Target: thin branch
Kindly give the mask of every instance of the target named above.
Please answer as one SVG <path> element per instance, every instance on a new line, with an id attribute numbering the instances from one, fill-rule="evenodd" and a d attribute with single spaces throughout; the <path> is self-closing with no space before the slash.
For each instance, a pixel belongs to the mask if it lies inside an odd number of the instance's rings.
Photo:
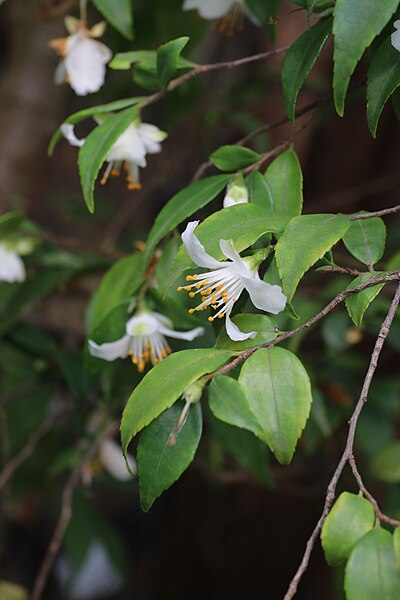
<path id="1" fill-rule="evenodd" d="M 31 456 L 40 440 L 47 434 L 54 425 L 57 420 L 53 417 L 49 417 L 43 421 L 43 423 L 31 434 L 23 448 L 6 464 L 0 474 L 0 490 L 4 487 L 15 471 L 21 466 L 23 462 Z"/>
<path id="2" fill-rule="evenodd" d="M 80 20 L 84 23 L 86 24 L 87 22 L 87 0 L 79 0 L 80 10 Z"/>
<path id="3" fill-rule="evenodd" d="M 378 211 L 365 213 L 354 213 L 347 216 L 352 220 L 359 220 L 371 218 L 376 217 L 380 217 L 392 214 L 399 213 L 400 211 L 400 205 L 396 205 L 396 206 Z"/>
<path id="4" fill-rule="evenodd" d="M 298 585 L 307 569 L 311 553 L 318 537 L 324 522 L 329 512 L 335 498 L 336 490 L 337 485 L 346 463 L 350 461 L 350 457 L 354 460 L 353 453 L 355 435 L 358 419 L 364 406 L 367 401 L 369 390 L 377 365 L 379 357 L 388 334 L 398 306 L 400 301 L 400 284 L 399 284 L 386 317 L 381 327 L 377 338 L 375 344 L 359 398 L 352 416 L 349 422 L 349 430 L 345 449 L 339 463 L 329 484 L 327 490 L 323 512 L 307 543 L 305 552 L 300 565 L 290 584 L 284 600 L 292 600 L 296 593 Z M 377 516 L 382 515 L 378 507 Z M 377 504 L 375 500 L 373 504 L 376 510 Z"/>
<path id="5" fill-rule="evenodd" d="M 393 273 L 362 282 L 355 287 L 342 291 L 334 298 L 318 313 L 311 318 L 306 322 L 294 329 L 286 332 L 276 337 L 275 339 L 256 346 L 245 351 L 238 355 L 234 360 L 211 373 L 204 376 L 204 380 L 208 381 L 219 375 L 223 375 L 243 362 L 259 349 L 274 346 L 292 337 L 300 332 L 308 329 L 313 325 L 332 311 L 349 296 L 359 292 L 366 288 L 383 283 L 400 280 L 400 270 Z"/>
<path id="6" fill-rule="evenodd" d="M 317 271 L 330 272 L 336 272 L 356 277 L 365 274 L 365 271 L 364 273 L 356 269 L 351 268 L 347 267 L 343 267 L 338 265 L 330 265 L 328 266 L 324 266 L 317 269 Z"/>
<path id="7" fill-rule="evenodd" d="M 102 439 L 113 434 L 117 429 L 117 425 L 113 424 L 103 429 L 88 448 L 83 458 L 80 462 L 70 474 L 63 490 L 61 509 L 60 515 L 52 536 L 51 540 L 35 581 L 32 594 L 30 600 L 40 600 L 45 589 L 48 578 L 55 559 L 60 548 L 64 535 L 66 529 L 72 516 L 72 510 L 71 506 L 74 492 L 80 480 L 82 471 L 87 464 L 91 462 L 96 454 L 99 445 Z"/>
<path id="8" fill-rule="evenodd" d="M 60 246 L 61 246 L 75 250 L 89 252 L 102 255 L 108 258 L 115 260 L 125 257 L 127 254 L 118 250 L 107 247 L 101 244 L 99 245 L 86 240 L 79 239 L 67 236 L 61 236 L 56 234 L 45 232 L 35 232 L 30 234 L 44 241 L 48 241 Z"/>

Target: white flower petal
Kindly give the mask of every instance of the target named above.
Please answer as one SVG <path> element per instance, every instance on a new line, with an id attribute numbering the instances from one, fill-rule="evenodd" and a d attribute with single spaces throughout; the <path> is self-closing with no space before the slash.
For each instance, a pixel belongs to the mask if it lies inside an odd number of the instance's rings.
<path id="1" fill-rule="evenodd" d="M 248 198 L 243 197 L 238 199 L 237 199 L 231 196 L 227 193 L 224 198 L 223 203 L 223 208 L 228 208 L 235 205 L 248 203 Z"/>
<path id="2" fill-rule="evenodd" d="M 143 312 L 139 313 L 128 320 L 126 324 L 126 333 L 130 336 L 150 336 L 157 332 L 160 328 L 160 324 L 158 320 L 152 315 L 155 313 Z"/>
<path id="3" fill-rule="evenodd" d="M 199 266 L 204 268 L 217 269 L 221 268 L 223 266 L 227 266 L 228 263 L 218 261 L 207 253 L 204 248 L 204 247 L 193 232 L 200 221 L 191 221 L 187 226 L 181 237 L 187 251 L 191 259 Z"/>
<path id="4" fill-rule="evenodd" d="M 108 438 L 101 442 L 99 450 L 100 460 L 106 470 L 116 479 L 123 481 L 131 480 L 131 475 L 128 470 L 126 464 L 121 448 L 114 440 Z M 137 470 L 136 461 L 132 455 L 128 454 L 127 456 L 127 460 L 132 473 L 136 474 Z"/>
<path id="5" fill-rule="evenodd" d="M 230 318 L 230 312 L 226 314 L 226 330 L 229 337 L 234 341 L 243 341 L 247 339 L 254 339 L 257 334 L 255 331 L 245 332 L 241 332 L 237 326 Z"/>
<path id="6" fill-rule="evenodd" d="M 277 314 L 284 310 L 287 299 L 283 293 L 281 287 L 277 285 L 271 285 L 261 280 L 257 272 L 254 272 L 254 277 L 243 277 L 242 280 L 244 285 L 248 292 L 252 302 L 257 308 L 273 314 Z"/>
<path id="7" fill-rule="evenodd" d="M 60 85 L 65 83 L 67 79 L 67 73 L 64 62 L 62 60 L 58 65 L 55 71 L 54 76 L 54 82 L 56 85 Z"/>
<path id="8" fill-rule="evenodd" d="M 398 51 L 400 51 L 400 21 L 398 20 L 399 21 L 395 21 L 394 26 L 396 30 L 391 36 L 391 43 L 394 48 Z"/>
<path id="9" fill-rule="evenodd" d="M 3 244 L 0 244 L 0 281 L 4 281 L 8 283 L 21 282 L 25 281 L 26 277 L 26 272 L 24 264 L 21 258 L 16 252 L 8 251 Z"/>
<path id="10" fill-rule="evenodd" d="M 201 17 L 208 20 L 219 19 L 231 11 L 235 4 L 240 4 L 240 0 L 185 0 L 183 7 L 184 10 L 188 10 L 197 9 Z"/>
<path id="11" fill-rule="evenodd" d="M 234 271 L 238 271 L 242 275 L 246 276 L 250 275 L 250 268 L 237 251 L 234 245 L 232 240 L 224 240 L 220 239 L 220 248 L 224 255 L 232 261 L 235 265 L 231 265 L 231 268 L 238 267 Z"/>
<path id="12" fill-rule="evenodd" d="M 76 136 L 73 125 L 67 123 L 64 123 L 60 126 L 60 130 L 62 134 L 72 146 L 79 147 L 83 146 L 85 142 L 85 138 L 80 139 Z"/>
<path id="13" fill-rule="evenodd" d="M 107 161 L 126 161 L 137 165 L 141 167 L 146 167 L 146 148 L 139 134 L 136 125 L 132 123 L 122 134 L 113 145 L 107 156 Z"/>
<path id="14" fill-rule="evenodd" d="M 151 154 L 158 153 L 161 151 L 161 146 L 160 142 L 166 139 L 167 134 L 154 125 L 146 123 L 141 123 L 138 128 L 138 133 L 145 147 L 147 152 Z"/>
<path id="15" fill-rule="evenodd" d="M 93 40 L 88 37 L 82 31 L 71 36 L 68 39 L 67 51 L 65 59 L 65 67 L 68 75 L 69 83 L 77 95 L 84 95 L 98 91 L 105 81 L 106 65 L 112 57 L 112 53 L 103 43 Z"/>
<path id="16" fill-rule="evenodd" d="M 161 325 L 159 328 L 159 332 L 164 335 L 168 337 L 190 341 L 204 334 L 204 327 L 197 327 L 191 330 L 183 332 L 184 331 L 176 331 L 167 327 Z"/>
<path id="17" fill-rule="evenodd" d="M 89 340 L 89 351 L 90 355 L 108 361 L 112 361 L 118 358 L 126 358 L 128 355 L 130 344 L 131 336 L 125 335 L 120 339 L 114 342 L 99 344 L 101 345 L 96 344 L 93 340 Z"/>

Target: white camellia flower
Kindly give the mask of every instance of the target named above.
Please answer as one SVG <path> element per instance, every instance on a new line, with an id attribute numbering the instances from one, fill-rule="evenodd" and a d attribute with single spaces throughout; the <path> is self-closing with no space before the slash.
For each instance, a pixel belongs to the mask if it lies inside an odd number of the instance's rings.
<path id="1" fill-rule="evenodd" d="M 227 187 L 226 194 L 223 201 L 223 208 L 227 208 L 234 205 L 239 204 L 248 203 L 249 199 L 248 191 L 242 173 L 236 173 Z"/>
<path id="2" fill-rule="evenodd" d="M 208 20 L 220 19 L 229 14 L 234 12 L 237 9 L 243 10 L 243 0 L 185 0 L 183 6 L 183 10 L 197 10 L 200 16 L 201 17 Z"/>
<path id="3" fill-rule="evenodd" d="M 9 250 L 4 244 L 0 243 L 0 281 L 9 282 L 7 283 L 22 282 L 26 280 L 26 272 L 24 264 L 19 255 L 14 251 Z"/>
<path id="4" fill-rule="evenodd" d="M 89 29 L 84 22 L 72 17 L 66 17 L 65 24 L 70 36 L 51 40 L 49 44 L 62 59 L 55 73 L 55 80 L 57 84 L 68 82 L 77 95 L 83 96 L 98 91 L 105 82 L 106 66 L 112 56 L 110 49 L 104 44 L 94 39 L 103 35 L 106 25 L 104 21 Z"/>
<path id="5" fill-rule="evenodd" d="M 391 36 L 391 43 L 394 48 L 398 51 L 400 52 L 400 20 L 396 20 L 393 24 L 393 25 L 396 30 Z"/>
<path id="6" fill-rule="evenodd" d="M 145 310 L 141 310 L 126 322 L 126 333 L 121 339 L 110 343 L 96 344 L 93 340 L 89 340 L 89 351 L 91 355 L 108 361 L 112 361 L 118 358 L 125 358 L 129 355 L 140 373 L 144 371 L 146 363 L 150 362 L 155 365 L 172 352 L 164 336 L 190 341 L 203 334 L 205 328 L 199 327 L 185 332 L 175 331 L 172 327 L 172 322 L 162 314 Z"/>
<path id="7" fill-rule="evenodd" d="M 237 326 L 231 321 L 230 315 L 234 305 L 245 288 L 248 292 L 252 303 L 259 309 L 275 314 L 281 312 L 285 307 L 287 299 L 279 285 L 271 285 L 261 280 L 253 257 L 242 259 L 234 246 L 233 241 L 220 240 L 220 249 L 230 261 L 219 261 L 208 254 L 194 233 L 199 221 L 193 221 L 188 224 L 182 236 L 182 240 L 190 257 L 198 266 L 212 270 L 203 274 L 185 277 L 188 282 L 195 282 L 188 285 L 179 287 L 177 291 L 188 290 L 191 298 L 200 293 L 201 303 L 194 309 L 188 310 L 191 314 L 196 310 L 203 310 L 211 306 L 218 313 L 209 317 L 209 321 L 226 316 L 226 328 L 228 336 L 236 342 L 255 337 L 257 332 L 241 332 Z"/>
<path id="8" fill-rule="evenodd" d="M 127 469 L 125 460 L 121 448 L 117 442 L 110 438 L 106 438 L 101 441 L 99 448 L 99 459 L 104 468 L 116 479 L 123 481 L 131 480 L 131 475 Z M 137 472 L 137 467 L 135 458 L 131 454 L 127 454 L 127 460 L 131 471 L 135 476 Z"/>
<path id="9" fill-rule="evenodd" d="M 161 152 L 161 142 L 166 139 L 167 134 L 154 125 L 140 122 L 135 122 L 130 124 L 114 144 L 107 155 L 106 160 L 108 164 L 100 183 L 105 185 L 110 175 L 115 176 L 119 176 L 123 167 L 125 169 L 128 189 L 132 190 L 141 188 L 139 177 L 139 167 L 146 167 L 147 163 L 146 158 L 146 154 L 153 154 Z M 73 125 L 64 122 L 59 129 L 72 146 L 80 147 L 85 143 L 85 139 L 79 139 L 75 134 Z"/>

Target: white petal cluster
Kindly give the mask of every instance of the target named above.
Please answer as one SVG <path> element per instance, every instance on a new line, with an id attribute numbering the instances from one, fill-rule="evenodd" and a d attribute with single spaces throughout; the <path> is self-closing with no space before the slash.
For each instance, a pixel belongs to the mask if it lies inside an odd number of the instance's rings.
<path id="1" fill-rule="evenodd" d="M 230 261 L 219 261 L 208 254 L 194 233 L 199 221 L 193 221 L 188 224 L 182 236 L 182 240 L 189 255 L 193 262 L 199 266 L 211 270 L 205 273 L 186 277 L 187 282 L 194 282 L 183 287 L 179 286 L 178 291 L 185 290 L 189 291 L 190 298 L 200 294 L 201 303 L 194 309 L 189 309 L 190 313 L 210 307 L 217 311 L 215 316 L 210 316 L 209 321 L 226 316 L 226 327 L 227 333 L 232 340 L 239 341 L 256 337 L 256 331 L 241 332 L 237 326 L 231 321 L 230 317 L 234 304 L 239 298 L 245 288 L 248 292 L 252 303 L 259 309 L 275 314 L 281 312 L 285 307 L 287 299 L 279 285 L 271 285 L 261 280 L 256 269 L 252 269 L 249 261 L 241 258 L 232 241 L 220 240 L 220 249 Z"/>
<path id="2" fill-rule="evenodd" d="M 391 43 L 392 45 L 396 50 L 400 52 L 400 20 L 396 20 L 393 24 L 394 27 L 396 31 L 392 33 L 391 38 Z"/>
<path id="3" fill-rule="evenodd" d="M 22 282 L 26 280 L 26 270 L 23 261 L 17 253 L 8 249 L 4 244 L 0 243 L 0 281 L 9 282 L 7 283 Z"/>
<path id="4" fill-rule="evenodd" d="M 222 18 L 232 12 L 236 8 L 243 8 L 243 0 L 185 0 L 183 6 L 183 10 L 197 10 L 199 14 L 203 19 L 212 20 Z"/>
<path id="5" fill-rule="evenodd" d="M 95 25 L 92 29 L 88 29 L 84 23 L 69 16 L 66 20 L 66 25 L 70 35 L 68 37 L 52 40 L 49 45 L 54 48 L 61 57 L 61 61 L 56 71 L 55 78 L 56 84 L 68 82 L 77 95 L 81 96 L 98 91 L 105 82 L 106 64 L 111 60 L 112 54 L 108 46 L 92 38 L 99 37 L 104 31 L 105 27 L 103 23 Z"/>
<path id="6" fill-rule="evenodd" d="M 201 326 L 185 332 L 175 331 L 170 320 L 160 313 L 147 311 L 140 311 L 126 322 L 126 334 L 120 339 L 110 343 L 96 344 L 93 340 L 89 340 L 89 351 L 92 356 L 109 361 L 130 356 L 133 364 L 137 366 L 138 372 L 143 372 L 146 365 L 150 361 L 154 366 L 172 352 L 167 342 L 166 337 L 190 341 L 203 334 L 204 330 Z"/>
<path id="7" fill-rule="evenodd" d="M 119 176 L 123 168 L 126 172 L 126 176 L 128 189 L 140 189 L 139 174 L 139 167 L 146 167 L 147 163 L 146 158 L 146 154 L 155 154 L 161 151 L 161 143 L 168 135 L 153 124 L 139 122 L 130 124 L 113 145 L 106 157 L 107 167 L 101 180 L 102 186 L 106 183 L 110 175 L 115 176 Z M 75 133 L 73 125 L 64 122 L 59 129 L 72 146 L 80 147 L 85 143 L 85 139 L 78 139 Z"/>
<path id="8" fill-rule="evenodd" d="M 249 199 L 248 191 L 242 174 L 238 172 L 232 179 L 227 188 L 225 196 L 223 202 L 223 208 L 227 208 L 239 204 L 248 203 Z"/>

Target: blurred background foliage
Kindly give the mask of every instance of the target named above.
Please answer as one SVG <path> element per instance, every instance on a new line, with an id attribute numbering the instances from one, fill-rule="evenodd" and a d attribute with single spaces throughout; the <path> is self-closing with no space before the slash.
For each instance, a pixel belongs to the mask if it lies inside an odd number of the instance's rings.
<path id="1" fill-rule="evenodd" d="M 51 135 L 66 116 L 82 108 L 142 93 L 130 71 L 108 71 L 107 85 L 94 95 L 78 99 L 67 86 L 52 85 L 56 59 L 46 42 L 64 34 L 62 17 L 77 10 L 74 0 L 8 0 L 0 9 L 0 211 L 22 210 L 27 216 L 20 228 L 38 241 L 26 261 L 30 277 L 24 284 L 0 286 L 0 395 L 1 459 L 3 466 L 28 445 L 28 456 L 0 491 L 0 579 L 12 581 L 30 589 L 57 520 L 66 478 L 82 458 L 93 415 L 106 410 L 116 421 L 139 375 L 131 365 L 118 360 L 99 371 L 94 360 L 85 355 L 85 311 L 102 276 L 115 260 L 138 248 L 164 203 L 190 181 L 199 167 L 219 145 L 232 143 L 261 126 L 284 117 L 279 57 L 240 69 L 218 71 L 194 79 L 145 110 L 142 118 L 169 132 L 161 154 L 151 157 L 139 192 L 129 192 L 118 178 L 96 190 L 96 215 L 89 215 L 82 200 L 74 150 L 62 141 L 50 160 L 46 148 Z M 372 344 L 389 305 L 390 285 L 368 309 L 362 329 L 354 327 L 344 306 L 329 315 L 319 327 L 291 339 L 286 346 L 299 354 L 314 383 L 314 406 L 291 467 L 281 467 L 251 433 L 220 423 L 206 410 L 204 434 L 194 464 L 171 490 L 163 495 L 146 516 L 139 509 L 137 481 L 118 482 L 109 475 L 95 456 L 73 500 L 73 515 L 45 596 L 48 600 L 91 598 L 150 598 L 281 597 L 303 551 L 304 543 L 320 512 L 325 487 L 342 451 L 348 419 L 358 396 Z M 400 141 L 394 112 L 388 106 L 383 115 L 377 140 L 372 140 L 366 124 L 363 94 L 356 89 L 349 97 L 346 117 L 339 120 L 329 102 L 295 143 L 304 174 L 305 213 L 375 210 L 396 204 L 400 181 L 397 162 Z M 396 319 L 357 432 L 357 451 L 365 480 L 392 517 L 400 517 L 399 458 L 400 386 L 398 362 L 400 319 Z M 201 64 L 229 60 L 267 50 L 273 43 L 264 30 L 245 20 L 244 29 L 227 38 L 192 12 L 182 12 L 182 0 L 135 0 L 135 40 L 126 40 L 109 25 L 104 41 L 115 52 L 157 48 L 161 43 L 186 34 L 191 38 L 184 55 Z M 306 277 L 294 305 L 302 323 L 351 282 L 348 276 L 319 273 Z M 318 548 L 297 598 L 340 600 L 342 572 L 328 569 Z M 293 42 L 307 27 L 306 11 L 284 1 L 273 31 L 278 46 Z M 300 106 L 329 92 L 333 50 L 328 44 L 301 93 Z M 253 149 L 264 152 L 291 135 L 287 124 L 255 138 Z M 398 218 L 389 218 L 386 268 L 398 241 Z M 81 583 L 94 563 L 99 585 L 83 596 Z M 336 263 L 357 268 L 342 244 L 336 251 Z M 94 24 L 102 18 L 91 4 L 88 23 Z M 340 488 L 354 491 L 354 482 L 345 474 Z M 293 322 L 282 316 L 280 328 L 292 328 Z M 81 136 L 92 127 L 86 122 L 77 128 Z M 362 63 L 355 74 L 361 81 L 366 74 Z M 394 255 L 390 268 L 400 268 L 400 257 Z M 177 328 L 189 326 L 186 320 L 173 319 Z M 166 271 L 160 261 L 157 275 L 162 279 Z M 221 196 L 211 206 L 221 208 Z M 154 291 L 154 308 L 161 302 Z"/>

